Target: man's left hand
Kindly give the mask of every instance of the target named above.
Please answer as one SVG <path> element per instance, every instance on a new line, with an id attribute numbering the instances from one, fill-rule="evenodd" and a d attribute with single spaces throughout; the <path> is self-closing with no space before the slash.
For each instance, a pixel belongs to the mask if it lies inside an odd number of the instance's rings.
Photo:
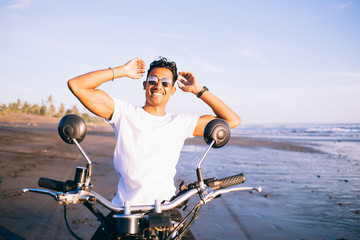
<path id="1" fill-rule="evenodd" d="M 178 77 L 178 85 L 181 90 L 185 92 L 191 92 L 195 94 L 196 95 L 201 91 L 202 87 L 196 77 L 190 72 L 179 72 L 179 75 L 182 77 Z"/>

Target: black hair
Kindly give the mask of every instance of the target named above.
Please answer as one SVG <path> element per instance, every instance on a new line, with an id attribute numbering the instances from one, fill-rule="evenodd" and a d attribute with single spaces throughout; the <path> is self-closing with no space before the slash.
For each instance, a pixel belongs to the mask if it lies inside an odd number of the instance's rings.
<path id="1" fill-rule="evenodd" d="M 157 68 L 164 68 L 168 69 L 172 72 L 173 76 L 173 84 L 175 83 L 178 77 L 176 63 L 168 60 L 167 58 L 159 56 L 159 60 L 156 60 L 151 63 L 147 73 L 147 78 L 152 69 Z"/>

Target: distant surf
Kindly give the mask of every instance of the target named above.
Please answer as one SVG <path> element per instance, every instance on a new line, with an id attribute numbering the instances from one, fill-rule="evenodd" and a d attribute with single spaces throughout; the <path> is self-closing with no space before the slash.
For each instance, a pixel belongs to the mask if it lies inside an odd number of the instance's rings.
<path id="1" fill-rule="evenodd" d="M 243 137 L 260 138 L 270 138 L 292 140 L 335 141 L 360 141 L 360 123 L 316 123 L 310 124 L 245 124 L 238 127 L 232 130 L 232 135 L 237 136 Z"/>

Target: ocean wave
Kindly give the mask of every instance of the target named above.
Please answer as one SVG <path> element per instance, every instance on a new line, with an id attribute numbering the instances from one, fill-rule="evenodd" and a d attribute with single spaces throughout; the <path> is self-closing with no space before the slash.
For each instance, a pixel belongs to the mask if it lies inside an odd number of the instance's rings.
<path id="1" fill-rule="evenodd" d="M 275 138 L 298 139 L 331 140 L 354 141 L 360 141 L 360 123 L 345 123 L 330 124 L 325 124 L 262 124 L 251 125 L 251 124 L 240 126 L 237 128 L 233 129 L 232 134 L 235 136 L 249 137 L 264 138 Z"/>

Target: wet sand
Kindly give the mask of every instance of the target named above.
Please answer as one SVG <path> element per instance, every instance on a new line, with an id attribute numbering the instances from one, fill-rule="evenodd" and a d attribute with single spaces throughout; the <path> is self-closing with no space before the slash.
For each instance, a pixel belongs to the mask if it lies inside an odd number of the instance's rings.
<path id="1" fill-rule="evenodd" d="M 242 172 L 246 173 L 247 181 L 243 186 L 254 186 L 261 185 L 264 190 L 261 194 L 245 192 L 228 194 L 204 206 L 199 218 L 191 229 L 198 239 L 360 239 L 360 208 L 359 163 L 343 154 L 330 155 L 314 144 L 302 144 L 282 141 L 247 139 L 233 137 L 227 146 L 210 152 L 208 157 L 202 165 L 206 178 L 215 176 L 219 178 Z M 23 187 L 37 187 L 38 177 L 47 177 L 64 181 L 73 178 L 75 166 L 84 166 L 86 162 L 75 146 L 63 143 L 57 134 L 57 124 L 59 120 L 20 115 L 0 116 L 0 239 L 73 239 L 66 229 L 63 218 L 63 207 L 47 196 L 32 193 L 20 194 Z M 93 189 L 110 200 L 114 195 L 118 179 L 112 166 L 112 157 L 115 141 L 111 128 L 107 126 L 89 126 L 87 136 L 81 144 L 94 163 Z M 187 141 L 181 156 L 181 160 L 178 166 L 177 182 L 184 178 L 188 183 L 194 180 L 196 163 L 205 146 L 201 138 L 195 138 Z M 68 219 L 75 232 L 84 239 L 89 239 L 98 226 L 96 219 L 81 204 L 69 207 Z M 108 211 L 100 207 L 106 215 Z M 331 162 L 326 160 L 332 157 Z"/>

